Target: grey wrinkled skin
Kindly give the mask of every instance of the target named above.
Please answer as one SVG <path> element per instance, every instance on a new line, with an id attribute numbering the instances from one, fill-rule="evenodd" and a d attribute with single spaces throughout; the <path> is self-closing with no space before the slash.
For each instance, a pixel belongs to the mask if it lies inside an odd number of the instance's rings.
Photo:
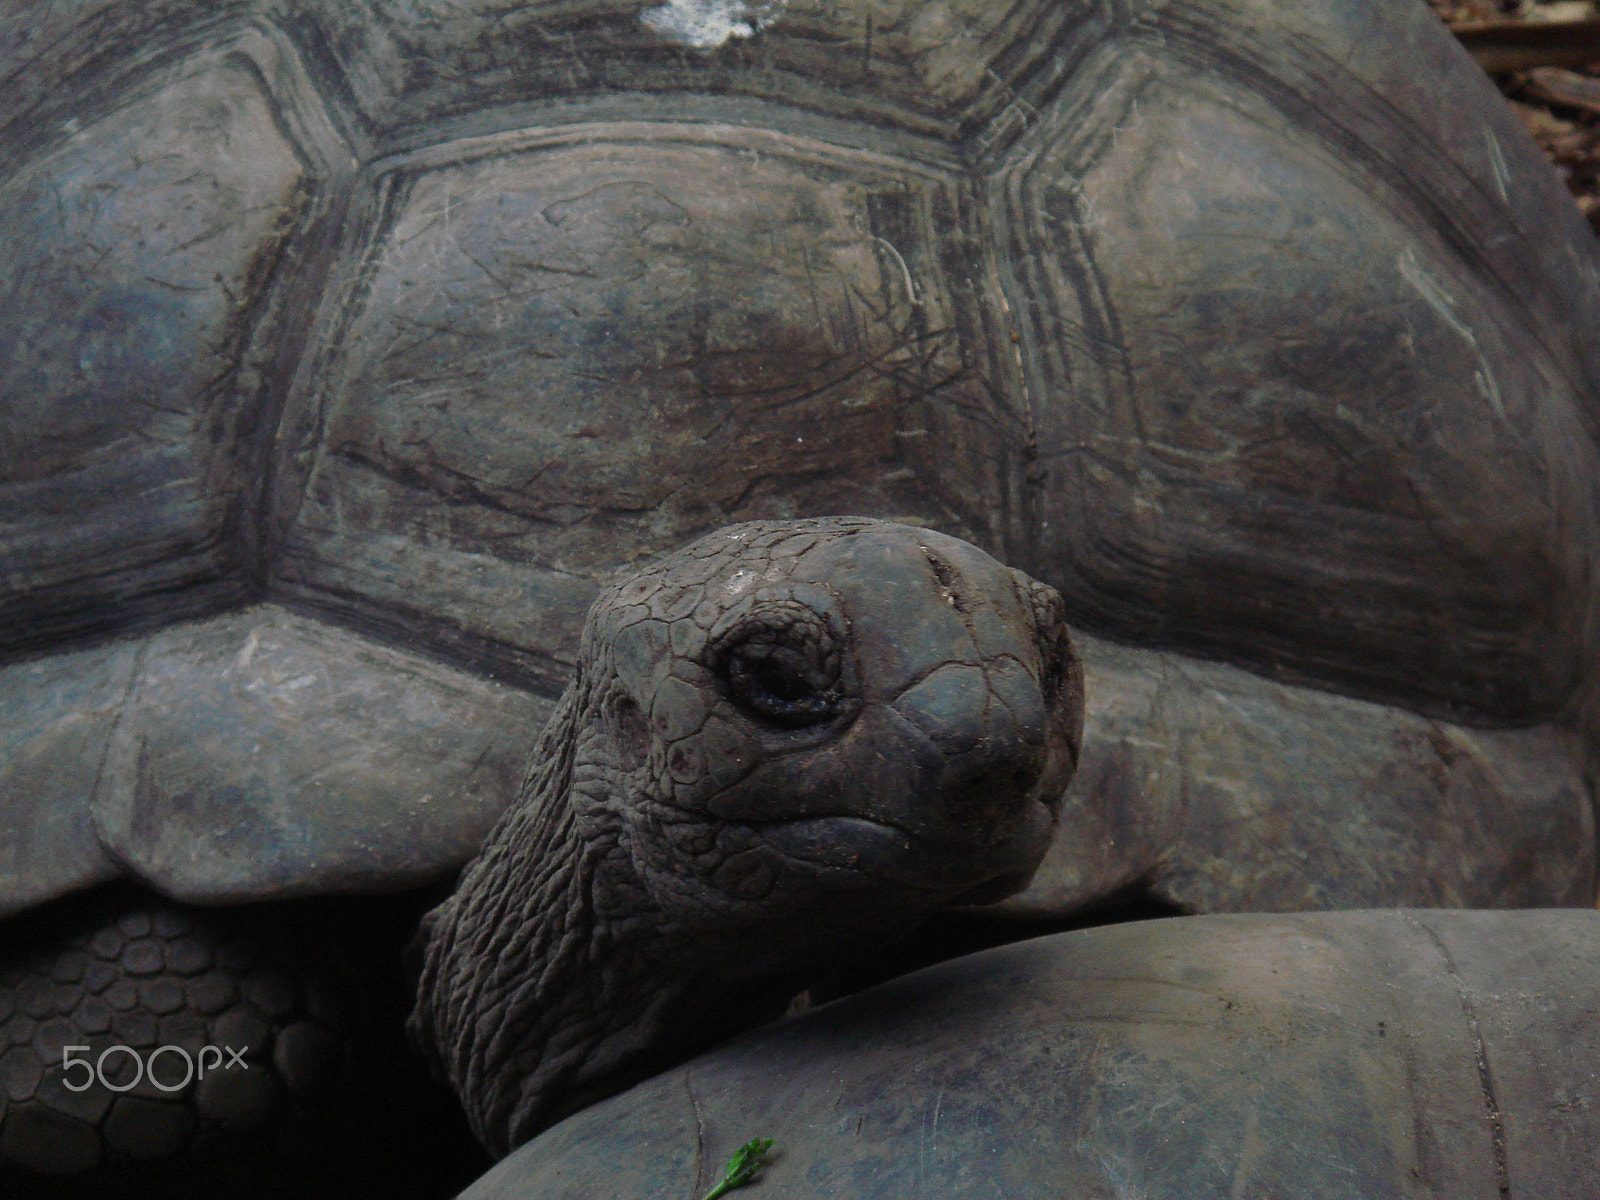
<path id="1" fill-rule="evenodd" d="M 578 672 L 541 739 L 527 782 L 450 899 L 428 917 L 413 1033 L 463 1101 L 477 1136 L 502 1154 L 554 1120 L 776 1010 L 809 971 L 864 953 L 946 903 L 992 901 L 1023 887 L 1048 846 L 1081 743 L 1082 681 L 1055 592 L 949 536 L 877 520 L 833 518 L 737 525 L 701 540 L 604 592 L 587 617 Z"/>

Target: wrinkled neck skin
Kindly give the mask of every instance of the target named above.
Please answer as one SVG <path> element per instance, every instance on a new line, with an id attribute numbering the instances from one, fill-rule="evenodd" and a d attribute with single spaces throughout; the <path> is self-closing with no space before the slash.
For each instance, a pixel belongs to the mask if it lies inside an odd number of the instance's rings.
<path id="1" fill-rule="evenodd" d="M 501 1156 L 556 1120 L 744 1028 L 776 1015 L 799 985 L 793 978 L 729 983 L 716 977 L 714 955 L 705 945 L 671 936 L 664 916 L 641 885 L 620 842 L 619 823 L 607 823 L 606 778 L 587 778 L 579 738 L 588 725 L 573 719 L 587 703 L 582 681 L 568 691 L 546 727 L 519 799 L 503 816 L 452 897 L 424 920 L 423 962 L 410 1031 L 462 1100 L 477 1138 Z"/>
<path id="2" fill-rule="evenodd" d="M 793 994 L 827 968 L 867 955 L 944 905 L 996 899 L 1024 883 L 1045 852 L 1078 745 L 1082 689 L 1055 593 L 953 539 L 863 517 L 735 525 L 692 544 L 600 594 L 586 619 L 576 677 L 544 729 L 528 780 L 449 900 L 425 921 L 414 1034 L 461 1099 L 480 1141 L 502 1155 L 557 1119 L 779 1012 Z"/>

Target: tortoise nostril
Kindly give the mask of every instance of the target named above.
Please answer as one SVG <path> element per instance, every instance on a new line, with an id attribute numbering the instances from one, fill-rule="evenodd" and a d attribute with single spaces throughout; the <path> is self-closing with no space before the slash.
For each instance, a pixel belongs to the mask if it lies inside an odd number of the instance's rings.
<path id="1" fill-rule="evenodd" d="M 1046 756 L 1042 748 L 1017 746 L 1009 752 L 991 753 L 982 748 L 958 757 L 949 764 L 939 790 L 942 799 L 963 819 L 983 823 L 999 820 L 1017 811 L 1039 782 L 1044 771 Z"/>
<path id="2" fill-rule="evenodd" d="M 1026 768 L 1018 768 L 1011 773 L 1011 785 L 1014 790 L 1022 792 L 1031 791 L 1038 782 L 1042 774 L 1043 763 L 1035 763 Z"/>

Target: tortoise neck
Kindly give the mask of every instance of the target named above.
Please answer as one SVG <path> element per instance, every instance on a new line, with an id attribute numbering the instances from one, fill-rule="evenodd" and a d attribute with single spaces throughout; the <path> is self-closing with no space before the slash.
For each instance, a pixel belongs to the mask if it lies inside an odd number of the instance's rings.
<path id="1" fill-rule="evenodd" d="M 722 984 L 710 977 L 704 952 L 668 936 L 663 916 L 636 877 L 615 829 L 582 828 L 573 796 L 584 700 L 574 684 L 548 723 L 527 781 L 448 901 L 428 915 L 424 929 L 423 960 L 410 1030 L 462 1101 L 477 1137 L 500 1156 L 560 1117 L 627 1086 L 780 1008 L 786 992 Z"/>

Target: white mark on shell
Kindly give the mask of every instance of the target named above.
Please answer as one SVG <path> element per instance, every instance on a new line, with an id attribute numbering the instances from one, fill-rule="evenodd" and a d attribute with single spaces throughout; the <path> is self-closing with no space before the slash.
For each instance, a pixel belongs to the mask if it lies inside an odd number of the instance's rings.
<path id="1" fill-rule="evenodd" d="M 1398 258 L 1397 265 L 1400 273 L 1416 290 L 1423 299 L 1470 348 L 1479 360 L 1479 366 L 1474 375 L 1475 384 L 1499 420 L 1506 424 L 1510 424 L 1497 383 L 1472 328 L 1457 313 L 1455 299 L 1427 274 L 1417 261 L 1412 249 L 1408 246 Z"/>
<path id="2" fill-rule="evenodd" d="M 898 250 L 884 238 L 873 235 L 872 240 L 884 248 L 898 266 L 901 273 L 909 302 L 914 306 L 921 305 L 921 299 L 905 260 Z"/>
<path id="3" fill-rule="evenodd" d="M 726 582 L 723 589 L 724 595 L 730 597 L 736 596 L 748 590 L 757 580 L 756 573 L 744 570 L 738 570 L 732 574 Z"/>
<path id="4" fill-rule="evenodd" d="M 1412 248 L 1406 247 L 1397 260 L 1398 271 L 1414 288 L 1426 303 L 1440 316 L 1453 331 L 1476 349 L 1477 341 L 1472 329 L 1460 317 L 1456 311 L 1455 299 L 1430 277 L 1418 262 Z"/>
<path id="5" fill-rule="evenodd" d="M 1510 173 L 1500 144 L 1493 132 L 1486 129 L 1485 136 L 1488 155 L 1501 200 L 1509 204 L 1509 193 Z"/>
<path id="6" fill-rule="evenodd" d="M 252 630 L 248 635 L 235 661 L 234 669 L 243 673 L 248 668 L 253 657 L 259 647 L 260 639 L 260 630 Z"/>
<path id="7" fill-rule="evenodd" d="M 733 38 L 748 38 L 766 28 L 778 18 L 787 0 L 757 0 L 756 4 L 741 0 L 668 0 L 667 4 L 645 11 L 641 16 L 642 22 L 653 31 L 677 43 L 697 49 L 717 49 Z"/>

